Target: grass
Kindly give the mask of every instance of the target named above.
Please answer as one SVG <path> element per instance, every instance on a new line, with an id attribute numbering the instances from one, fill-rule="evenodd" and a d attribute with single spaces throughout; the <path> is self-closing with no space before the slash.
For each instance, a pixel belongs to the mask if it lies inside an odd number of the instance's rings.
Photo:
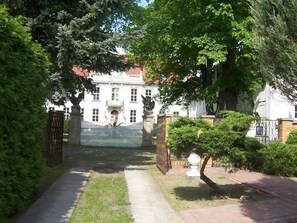
<path id="1" fill-rule="evenodd" d="M 221 175 L 217 174 L 208 174 L 208 178 L 209 177 L 221 187 L 226 194 L 223 196 L 215 194 L 213 190 L 210 187 L 200 180 L 194 181 L 187 178 L 184 173 L 169 175 L 171 174 L 164 175 L 157 169 L 154 167 L 149 170 L 151 174 L 154 178 L 160 187 L 163 193 L 169 202 L 176 211 L 179 211 L 191 209 L 206 208 L 210 207 L 226 205 L 231 204 L 236 204 L 245 202 L 252 201 L 262 200 L 271 198 L 270 196 L 252 188 L 242 184 L 239 184 Z"/>
<path id="2" fill-rule="evenodd" d="M 123 171 L 113 167 L 111 168 L 101 167 L 95 169 L 91 174 L 89 179 L 85 186 L 84 190 L 73 213 L 69 223 L 89 223 L 93 222 L 116 223 L 132 223 L 133 219 L 130 213 L 128 198 L 127 186 L 125 180 L 124 176 Z"/>

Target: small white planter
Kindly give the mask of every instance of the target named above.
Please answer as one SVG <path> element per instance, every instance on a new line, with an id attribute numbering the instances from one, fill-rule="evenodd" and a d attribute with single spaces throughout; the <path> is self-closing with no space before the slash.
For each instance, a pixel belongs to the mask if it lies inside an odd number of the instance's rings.
<path id="1" fill-rule="evenodd" d="M 198 170 L 198 166 L 200 162 L 200 157 L 195 153 L 191 153 L 189 157 L 188 156 L 188 161 L 191 165 L 191 170 L 187 172 L 186 173 L 187 176 L 191 178 L 199 178 L 200 176 L 200 174 Z"/>

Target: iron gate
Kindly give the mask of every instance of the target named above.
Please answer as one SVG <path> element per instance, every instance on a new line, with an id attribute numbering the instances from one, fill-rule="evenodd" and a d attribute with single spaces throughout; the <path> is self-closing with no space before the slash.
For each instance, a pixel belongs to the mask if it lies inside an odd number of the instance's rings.
<path id="1" fill-rule="evenodd" d="M 278 127 L 278 121 L 276 120 L 261 120 L 256 122 L 256 137 L 258 140 L 260 142 L 264 144 L 272 143 L 277 141 L 278 139 L 278 132 L 279 134 Z"/>

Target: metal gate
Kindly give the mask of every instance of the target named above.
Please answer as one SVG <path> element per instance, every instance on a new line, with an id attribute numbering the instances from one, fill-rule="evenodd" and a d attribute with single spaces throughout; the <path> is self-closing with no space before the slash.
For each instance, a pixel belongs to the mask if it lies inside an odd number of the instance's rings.
<path id="1" fill-rule="evenodd" d="M 256 137 L 258 140 L 260 142 L 264 144 L 272 143 L 277 141 L 279 132 L 278 129 L 278 121 L 276 120 L 261 120 L 256 122 Z"/>
<path id="2" fill-rule="evenodd" d="M 48 114 L 48 119 L 46 124 L 43 130 L 43 137 L 41 147 L 42 154 L 44 158 L 47 165 L 47 166 L 52 167 L 56 166 L 62 163 L 63 138 L 64 115 L 63 111 L 50 111 Z"/>

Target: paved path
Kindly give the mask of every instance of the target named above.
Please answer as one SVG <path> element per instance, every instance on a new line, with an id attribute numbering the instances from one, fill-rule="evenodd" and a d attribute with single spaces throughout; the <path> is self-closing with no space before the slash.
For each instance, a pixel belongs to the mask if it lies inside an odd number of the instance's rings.
<path id="1" fill-rule="evenodd" d="M 127 182 L 128 188 L 129 198 L 131 205 L 131 209 L 134 220 L 135 223 L 181 223 L 183 222 L 180 217 L 172 208 L 168 202 L 152 177 L 143 166 L 129 166 L 125 168 L 125 177 Z"/>
<path id="2" fill-rule="evenodd" d="M 181 215 L 184 221 L 190 223 L 245 223 L 249 222 L 266 223 L 278 222 L 289 223 L 297 223 L 297 183 L 289 179 L 247 171 L 241 170 L 234 173 L 228 173 L 222 168 L 210 168 L 205 171 L 214 173 L 214 172 L 222 174 L 229 178 L 241 183 L 244 183 L 261 190 L 274 196 L 272 199 L 263 201 L 243 203 L 238 205 L 231 205 L 209 208 L 184 211 L 180 212 Z"/>
<path id="3" fill-rule="evenodd" d="M 68 222 L 71 216 L 73 210 L 85 183 L 90 173 L 91 167 L 84 166 L 80 168 L 73 168 L 63 175 L 47 189 L 47 191 L 41 195 L 37 201 L 22 215 L 18 218 L 17 223 L 63 223 Z"/>

